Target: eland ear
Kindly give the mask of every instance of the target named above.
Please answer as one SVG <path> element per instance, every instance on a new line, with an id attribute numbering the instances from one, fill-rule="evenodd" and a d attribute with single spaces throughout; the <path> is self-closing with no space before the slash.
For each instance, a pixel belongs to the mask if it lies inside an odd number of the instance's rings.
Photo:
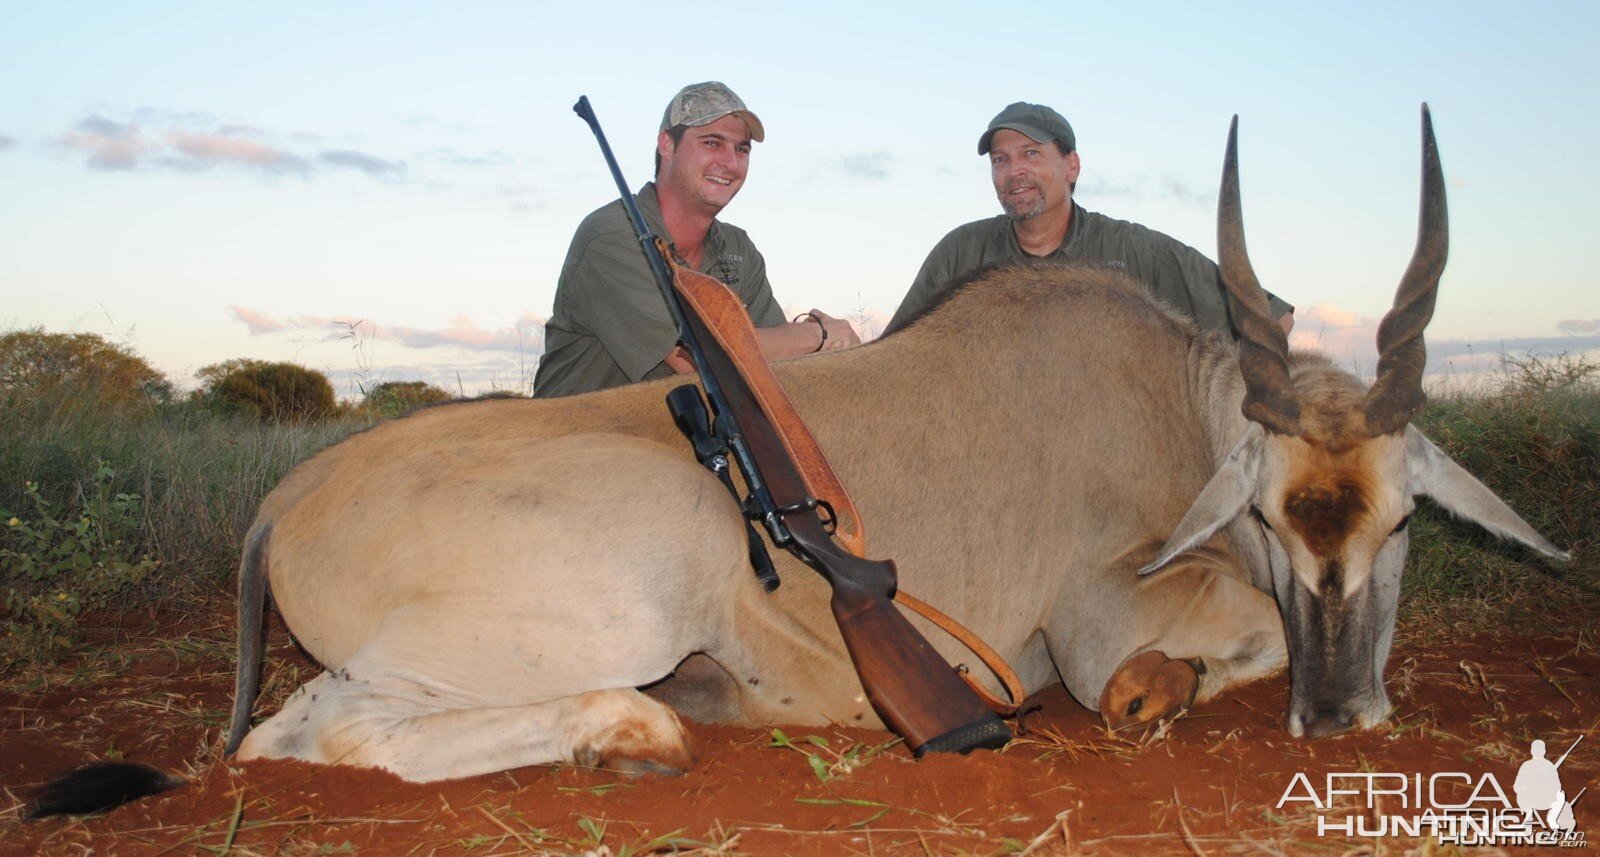
<path id="1" fill-rule="evenodd" d="M 1154 560 L 1138 570 L 1139 575 L 1149 574 L 1159 569 L 1181 553 L 1205 541 L 1243 512 L 1257 492 L 1261 449 L 1265 431 L 1260 424 L 1252 422 L 1248 426 L 1242 438 L 1224 460 L 1177 526 Z"/>
<path id="2" fill-rule="evenodd" d="M 1425 495 L 1456 516 L 1477 524 L 1498 537 L 1518 542 L 1551 558 L 1564 562 L 1570 560 L 1570 555 L 1545 539 L 1489 489 L 1439 449 L 1413 425 L 1406 428 L 1406 456 L 1410 494 Z"/>

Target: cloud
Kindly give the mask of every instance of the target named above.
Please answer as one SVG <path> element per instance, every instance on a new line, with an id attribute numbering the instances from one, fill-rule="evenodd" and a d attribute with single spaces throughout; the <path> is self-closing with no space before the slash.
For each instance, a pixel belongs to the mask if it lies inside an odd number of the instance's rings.
<path id="1" fill-rule="evenodd" d="M 286 324 L 266 313 L 231 304 L 229 309 L 237 319 L 244 322 L 247 326 L 249 334 L 253 336 L 268 333 L 278 332 L 289 328 Z"/>
<path id="2" fill-rule="evenodd" d="M 384 325 L 372 321 L 308 315 L 296 315 L 281 319 L 269 313 L 235 305 L 228 307 L 235 319 L 245 323 L 251 336 L 299 330 L 316 332 L 331 340 L 348 338 L 353 331 L 358 335 L 396 343 L 413 348 L 455 347 L 471 351 L 516 353 L 531 356 L 542 352 L 544 318 L 532 313 L 524 313 L 509 326 L 492 329 L 480 328 L 464 316 L 454 316 L 444 328 L 428 328 Z"/>
<path id="3" fill-rule="evenodd" d="M 144 140 L 140 124 L 136 121 L 118 123 L 98 115 L 92 115 L 80 121 L 73 130 L 62 135 L 57 141 L 59 146 L 87 153 L 86 165 L 96 170 L 132 170 L 143 155 L 157 145 Z"/>
<path id="4" fill-rule="evenodd" d="M 514 324 L 509 327 L 487 330 L 477 327 L 464 316 L 453 317 L 446 328 L 432 329 L 405 327 L 389 327 L 386 332 L 380 328 L 377 333 L 379 338 L 389 338 L 413 348 L 429 348 L 441 346 L 453 346 L 476 351 L 499 351 L 537 353 L 543 350 L 543 331 L 544 319 L 532 313 L 523 313 Z"/>
<path id="5" fill-rule="evenodd" d="M 1558 330 L 1568 333 L 1595 333 L 1600 332 L 1600 319 L 1591 319 L 1587 320 L 1577 319 L 1562 320 L 1557 325 Z"/>
<path id="6" fill-rule="evenodd" d="M 880 180 L 888 178 L 890 174 L 889 167 L 895 157 L 888 150 L 848 155 L 838 160 L 837 167 L 848 177 L 857 179 Z"/>
<path id="7" fill-rule="evenodd" d="M 291 172 L 304 174 L 309 168 L 306 160 L 287 151 L 245 137 L 220 133 L 194 133 L 183 131 L 172 131 L 167 134 L 166 140 L 176 156 L 169 156 L 168 163 L 180 169 L 203 169 L 218 164 L 239 166 L 256 169 L 269 173 Z"/>
<path id="8" fill-rule="evenodd" d="M 18 141 L 14 138 L 9 136 L 0 135 L 0 151 L 4 151 L 14 147 Z"/>
<path id="9" fill-rule="evenodd" d="M 402 175 L 405 171 L 405 164 L 401 161 L 388 161 L 373 155 L 353 150 L 331 150 L 322 152 L 319 156 L 320 161 L 331 166 L 356 170 L 378 179 L 386 179 Z"/>
<path id="10" fill-rule="evenodd" d="M 145 107 L 136 110 L 132 119 L 122 123 L 97 114 L 86 117 L 56 140 L 57 147 L 85 154 L 85 166 L 99 170 L 160 169 L 193 173 L 220 167 L 238 169 L 266 175 L 292 174 L 307 177 L 321 171 L 354 170 L 379 180 L 395 180 L 405 176 L 405 162 L 351 149 L 323 149 L 314 153 L 302 150 L 307 146 L 320 147 L 320 137 L 297 134 L 288 135 L 289 146 L 275 141 L 282 136 L 258 127 L 237 122 L 221 123 L 204 113 L 184 113 Z"/>
<path id="11" fill-rule="evenodd" d="M 1084 196 L 1093 197 L 1123 196 L 1137 199 L 1142 197 L 1142 191 L 1134 185 L 1123 183 L 1113 182 L 1103 177 L 1080 179 L 1075 195 L 1081 192 Z"/>
<path id="12" fill-rule="evenodd" d="M 1198 208 L 1214 208 L 1216 200 L 1216 190 L 1212 188 L 1197 189 L 1176 176 L 1164 173 L 1156 176 L 1140 175 L 1130 180 L 1120 181 L 1104 176 L 1094 176 L 1080 180 L 1079 187 L 1085 197 L 1126 197 L 1134 200 L 1157 199 L 1170 200 Z"/>
<path id="13" fill-rule="evenodd" d="M 1310 307 L 1303 312 L 1297 314 L 1325 325 L 1341 328 L 1348 328 L 1362 326 L 1362 318 L 1353 313 L 1339 308 L 1330 304 L 1318 304 Z"/>
<path id="14" fill-rule="evenodd" d="M 1591 323 L 1592 334 L 1566 327 L 1563 321 L 1560 329 L 1581 335 L 1515 337 L 1491 339 L 1440 339 L 1425 337 L 1428 360 L 1426 374 L 1479 371 L 1498 368 L 1504 355 L 1571 353 L 1600 349 L 1600 323 Z M 1372 377 L 1377 362 L 1376 333 L 1381 318 L 1362 316 L 1329 304 L 1319 304 L 1297 310 L 1295 326 L 1289 338 L 1291 348 L 1319 351 L 1360 376 Z"/>
<path id="15" fill-rule="evenodd" d="M 1572 353 L 1600 349 L 1600 334 L 1590 335 L 1522 337 L 1474 340 L 1444 340 L 1427 342 L 1430 369 L 1435 368 L 1435 358 L 1441 361 L 1455 357 L 1489 354 L 1498 359 L 1503 354 L 1551 354 L 1563 352 Z"/>
<path id="16" fill-rule="evenodd" d="M 254 138 L 267 137 L 269 132 L 256 126 L 243 124 L 220 124 L 216 130 L 218 134 L 230 136 L 241 136 Z"/>
<path id="17" fill-rule="evenodd" d="M 1158 196 L 1196 207 L 1210 208 L 1215 206 L 1216 198 L 1216 192 L 1210 189 L 1202 190 L 1193 189 L 1177 177 L 1169 175 L 1162 175 L 1158 181 Z"/>

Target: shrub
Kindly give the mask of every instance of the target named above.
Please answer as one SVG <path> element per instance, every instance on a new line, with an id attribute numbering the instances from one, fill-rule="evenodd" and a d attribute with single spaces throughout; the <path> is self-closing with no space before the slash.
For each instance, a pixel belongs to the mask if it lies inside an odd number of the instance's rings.
<path id="1" fill-rule="evenodd" d="M 410 381 L 404 382 L 392 381 L 379 383 L 366 392 L 361 405 L 368 417 L 375 420 L 403 416 L 424 406 L 450 400 L 452 396 L 444 390 L 421 381 Z"/>
<path id="2" fill-rule="evenodd" d="M 174 389 L 170 381 L 129 348 L 89 333 L 50 333 L 37 328 L 0 334 L 0 401 L 8 407 L 17 407 L 38 399 L 60 393 L 117 406 L 154 404 L 171 400 Z"/>
<path id="3" fill-rule="evenodd" d="M 1600 594 L 1600 578 L 1594 573 L 1600 557 L 1600 394 L 1594 382 L 1599 367 L 1578 356 L 1508 358 L 1491 394 L 1435 397 L 1419 418 L 1416 425 L 1457 462 L 1504 499 L 1509 506 L 1555 544 L 1571 552 L 1575 563 L 1562 569 L 1550 566 L 1527 551 L 1455 519 L 1429 502 L 1421 505 L 1413 521 L 1411 552 L 1403 585 L 1412 610 L 1434 611 L 1448 599 L 1471 608 L 1465 620 L 1495 626 L 1513 617 L 1539 615 L 1547 623 L 1573 615 L 1551 606 L 1575 600 L 1594 601 Z"/>
<path id="4" fill-rule="evenodd" d="M 252 414 L 264 421 L 287 422 L 320 420 L 336 415 L 338 411 L 331 382 L 322 373 L 291 363 L 272 363 L 242 359 L 202 368 L 196 375 L 207 385 L 203 388 L 204 396 L 224 409 Z"/>
<path id="5" fill-rule="evenodd" d="M 89 488 L 70 511 L 62 515 L 41 494 L 36 483 L 26 482 L 23 489 L 32 508 L 25 519 L 0 508 L 5 527 L 0 534 L 0 583 L 4 588 L 4 605 L 11 614 L 6 636 L 0 640 L 0 665 L 42 659 L 79 642 L 77 619 L 83 611 L 108 607 L 112 599 L 145 579 L 159 564 L 148 555 L 138 555 L 141 496 L 112 490 L 116 472 L 101 460 Z"/>
<path id="6" fill-rule="evenodd" d="M 195 583 L 209 588 L 226 579 L 238 562 L 243 536 L 262 498 L 295 463 L 362 426 L 359 421 L 335 419 L 312 423 L 264 423 L 253 414 L 232 416 L 220 414 L 205 399 L 176 402 L 131 415 L 126 410 L 100 406 L 65 394 L 33 401 L 25 407 L 0 408 L 0 506 L 16 514 L 35 507 L 23 485 L 28 482 L 55 509 L 69 509 L 90 493 L 100 461 L 114 469 L 113 493 L 140 494 L 138 550 L 162 559 L 161 591 L 181 591 Z"/>

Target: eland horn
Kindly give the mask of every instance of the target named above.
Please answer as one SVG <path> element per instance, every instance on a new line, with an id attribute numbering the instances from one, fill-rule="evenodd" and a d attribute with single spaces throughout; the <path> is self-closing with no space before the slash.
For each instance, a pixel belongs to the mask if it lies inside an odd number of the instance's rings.
<path id="1" fill-rule="evenodd" d="M 1423 333 L 1433 314 L 1438 284 L 1446 261 L 1448 245 L 1448 228 L 1444 180 L 1428 106 L 1422 105 L 1423 169 L 1419 236 L 1414 254 L 1397 291 L 1393 306 L 1381 322 L 1377 336 L 1379 356 L 1376 377 L 1363 406 L 1369 434 L 1377 436 L 1402 430 L 1427 401 L 1420 384 L 1427 359 Z"/>
<path id="2" fill-rule="evenodd" d="M 1219 199 L 1218 228 L 1219 266 L 1235 324 L 1239 332 L 1239 362 L 1246 388 L 1242 411 L 1247 418 L 1278 434 L 1299 435 L 1300 406 L 1289 378 L 1286 335 L 1269 311 L 1268 299 L 1249 262 L 1244 239 L 1238 177 L 1236 140 L 1238 117 L 1234 116 L 1230 127 Z"/>

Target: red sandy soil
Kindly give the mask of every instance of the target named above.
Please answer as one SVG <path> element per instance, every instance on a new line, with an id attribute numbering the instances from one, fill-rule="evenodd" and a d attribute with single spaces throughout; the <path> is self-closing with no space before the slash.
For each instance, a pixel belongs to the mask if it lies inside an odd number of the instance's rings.
<path id="1" fill-rule="evenodd" d="M 94 630 L 101 648 L 57 667 L 0 681 L 0 854 L 637 854 L 650 852 L 713 854 L 1158 854 L 1439 853 L 1428 840 L 1317 838 L 1316 810 L 1301 802 L 1274 808 L 1298 771 L 1317 783 L 1334 771 L 1492 773 L 1508 793 L 1531 738 L 1545 739 L 1552 759 L 1582 734 L 1585 738 L 1560 770 L 1567 792 L 1600 791 L 1600 652 L 1592 629 L 1421 640 L 1416 632 L 1398 642 L 1388 673 L 1396 717 L 1377 731 L 1313 741 L 1293 739 L 1283 730 L 1287 677 L 1270 678 L 1143 734 L 1110 734 L 1059 688 L 1038 695 L 1021 738 L 1004 751 L 913 759 L 889 734 L 849 728 L 788 728 L 788 736 L 821 759 L 822 775 L 799 751 L 772 746 L 772 731 L 692 725 L 700 763 L 682 777 L 636 779 L 566 766 L 537 767 L 430 785 L 410 785 L 382 772 L 275 762 L 233 763 L 218 760 L 218 741 L 232 695 L 231 624 L 222 606 L 188 617 L 129 615 Z M 29 788 L 85 761 L 116 758 L 149 763 L 186 776 L 190 784 L 99 817 L 20 821 Z M 275 626 L 267 676 L 267 709 L 317 671 Z M 1576 806 L 1577 826 L 1600 837 L 1600 797 Z M 837 762 L 853 753 L 865 761 L 852 769 Z M 826 746 L 798 740 L 815 734 Z"/>

